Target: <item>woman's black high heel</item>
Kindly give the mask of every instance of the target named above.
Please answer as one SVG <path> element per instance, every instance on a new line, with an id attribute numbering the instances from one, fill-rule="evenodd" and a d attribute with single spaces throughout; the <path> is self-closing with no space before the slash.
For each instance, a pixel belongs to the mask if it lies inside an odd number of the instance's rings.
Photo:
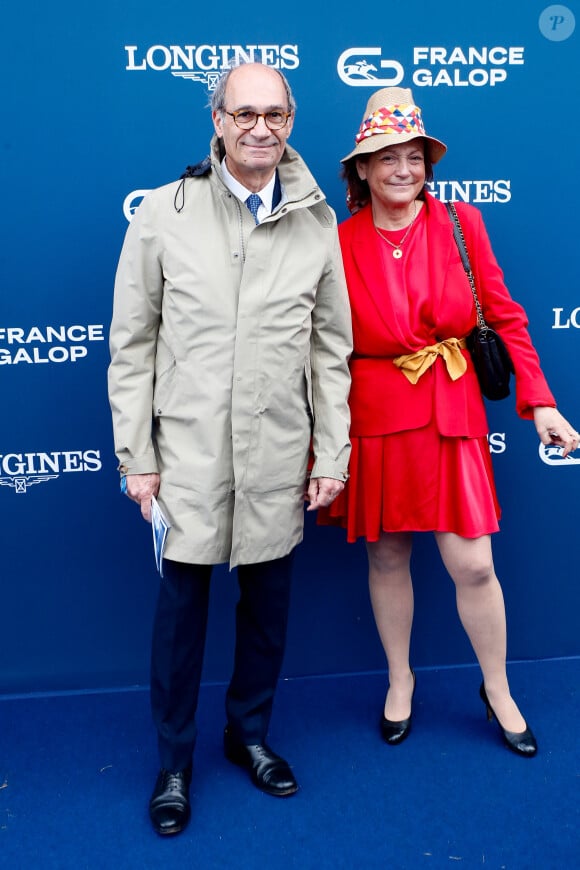
<path id="1" fill-rule="evenodd" d="M 389 720 L 382 714 L 380 722 L 380 729 L 383 740 L 390 745 L 396 745 L 402 742 L 409 735 L 411 728 L 412 710 L 408 718 L 400 721 L 393 721 Z M 411 699 L 411 705 L 415 691 L 416 679 L 414 671 L 411 669 L 413 680 L 413 689 Z"/>
<path id="2" fill-rule="evenodd" d="M 480 696 L 486 707 L 488 722 L 495 718 L 501 731 L 505 742 L 509 749 L 516 753 L 525 757 L 530 757 L 536 754 L 538 748 L 536 740 L 530 728 L 526 724 L 526 729 L 522 732 L 512 732 L 504 729 L 490 704 L 485 688 L 483 681 L 480 687 Z"/>

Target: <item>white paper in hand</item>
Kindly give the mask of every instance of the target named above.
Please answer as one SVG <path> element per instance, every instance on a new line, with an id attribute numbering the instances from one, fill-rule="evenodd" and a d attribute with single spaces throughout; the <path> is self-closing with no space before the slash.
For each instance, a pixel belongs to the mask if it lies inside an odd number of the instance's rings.
<path id="1" fill-rule="evenodd" d="M 171 527 L 162 512 L 157 500 L 152 495 L 151 502 L 151 519 L 154 549 L 156 564 L 161 577 L 163 577 L 163 571 L 162 566 L 164 549 L 168 532 Z"/>

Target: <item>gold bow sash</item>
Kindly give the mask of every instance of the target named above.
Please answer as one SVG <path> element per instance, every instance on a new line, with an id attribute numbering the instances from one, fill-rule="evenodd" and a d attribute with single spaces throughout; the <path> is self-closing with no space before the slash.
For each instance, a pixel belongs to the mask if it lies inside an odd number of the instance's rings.
<path id="1" fill-rule="evenodd" d="M 435 362 L 438 356 L 442 357 L 446 365 L 449 376 L 454 381 L 463 375 L 467 368 L 467 363 L 460 349 L 467 347 L 465 338 L 459 339 L 453 337 L 423 348 L 413 353 L 399 356 L 393 359 L 393 363 L 397 366 L 412 384 L 416 384 L 418 380 Z"/>

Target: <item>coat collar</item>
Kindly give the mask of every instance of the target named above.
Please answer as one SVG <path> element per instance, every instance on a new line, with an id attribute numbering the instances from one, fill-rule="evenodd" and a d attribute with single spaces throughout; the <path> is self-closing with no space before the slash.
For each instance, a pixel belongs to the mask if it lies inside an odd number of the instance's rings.
<path id="1" fill-rule="evenodd" d="M 326 197 L 298 152 L 287 144 L 277 169 L 276 187 L 273 199 L 273 213 L 265 221 L 276 219 L 282 214 L 302 207 L 313 208 L 318 220 L 325 226 L 335 226 L 334 214 L 326 202 Z M 221 140 L 214 133 L 210 145 L 210 154 L 197 164 L 188 166 L 181 176 L 174 198 L 174 207 L 179 214 L 185 206 L 186 180 L 208 177 L 218 186 L 225 196 L 229 191 L 222 177 L 221 162 L 225 154 Z"/>
<path id="2" fill-rule="evenodd" d="M 278 167 L 278 175 L 283 191 L 283 205 L 287 206 L 289 210 L 298 207 L 308 207 L 324 203 L 326 198 L 301 156 L 287 143 Z M 214 133 L 210 146 L 211 151 L 210 158 L 212 171 L 223 185 L 220 166 L 224 155 L 223 143 Z"/>

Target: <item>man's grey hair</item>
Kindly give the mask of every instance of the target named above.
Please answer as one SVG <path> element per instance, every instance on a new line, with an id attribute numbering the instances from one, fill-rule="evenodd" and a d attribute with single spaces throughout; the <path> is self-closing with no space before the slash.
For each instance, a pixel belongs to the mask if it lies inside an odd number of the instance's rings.
<path id="1" fill-rule="evenodd" d="M 230 76 L 233 71 L 240 66 L 244 65 L 245 61 L 231 65 L 227 70 L 223 72 L 219 79 L 215 89 L 212 94 L 210 104 L 212 112 L 219 112 L 223 114 L 225 110 L 225 96 L 227 84 Z M 281 71 L 270 66 L 280 77 L 283 83 L 287 97 L 287 110 L 293 113 L 296 111 L 296 102 L 291 89 L 289 82 Z"/>

